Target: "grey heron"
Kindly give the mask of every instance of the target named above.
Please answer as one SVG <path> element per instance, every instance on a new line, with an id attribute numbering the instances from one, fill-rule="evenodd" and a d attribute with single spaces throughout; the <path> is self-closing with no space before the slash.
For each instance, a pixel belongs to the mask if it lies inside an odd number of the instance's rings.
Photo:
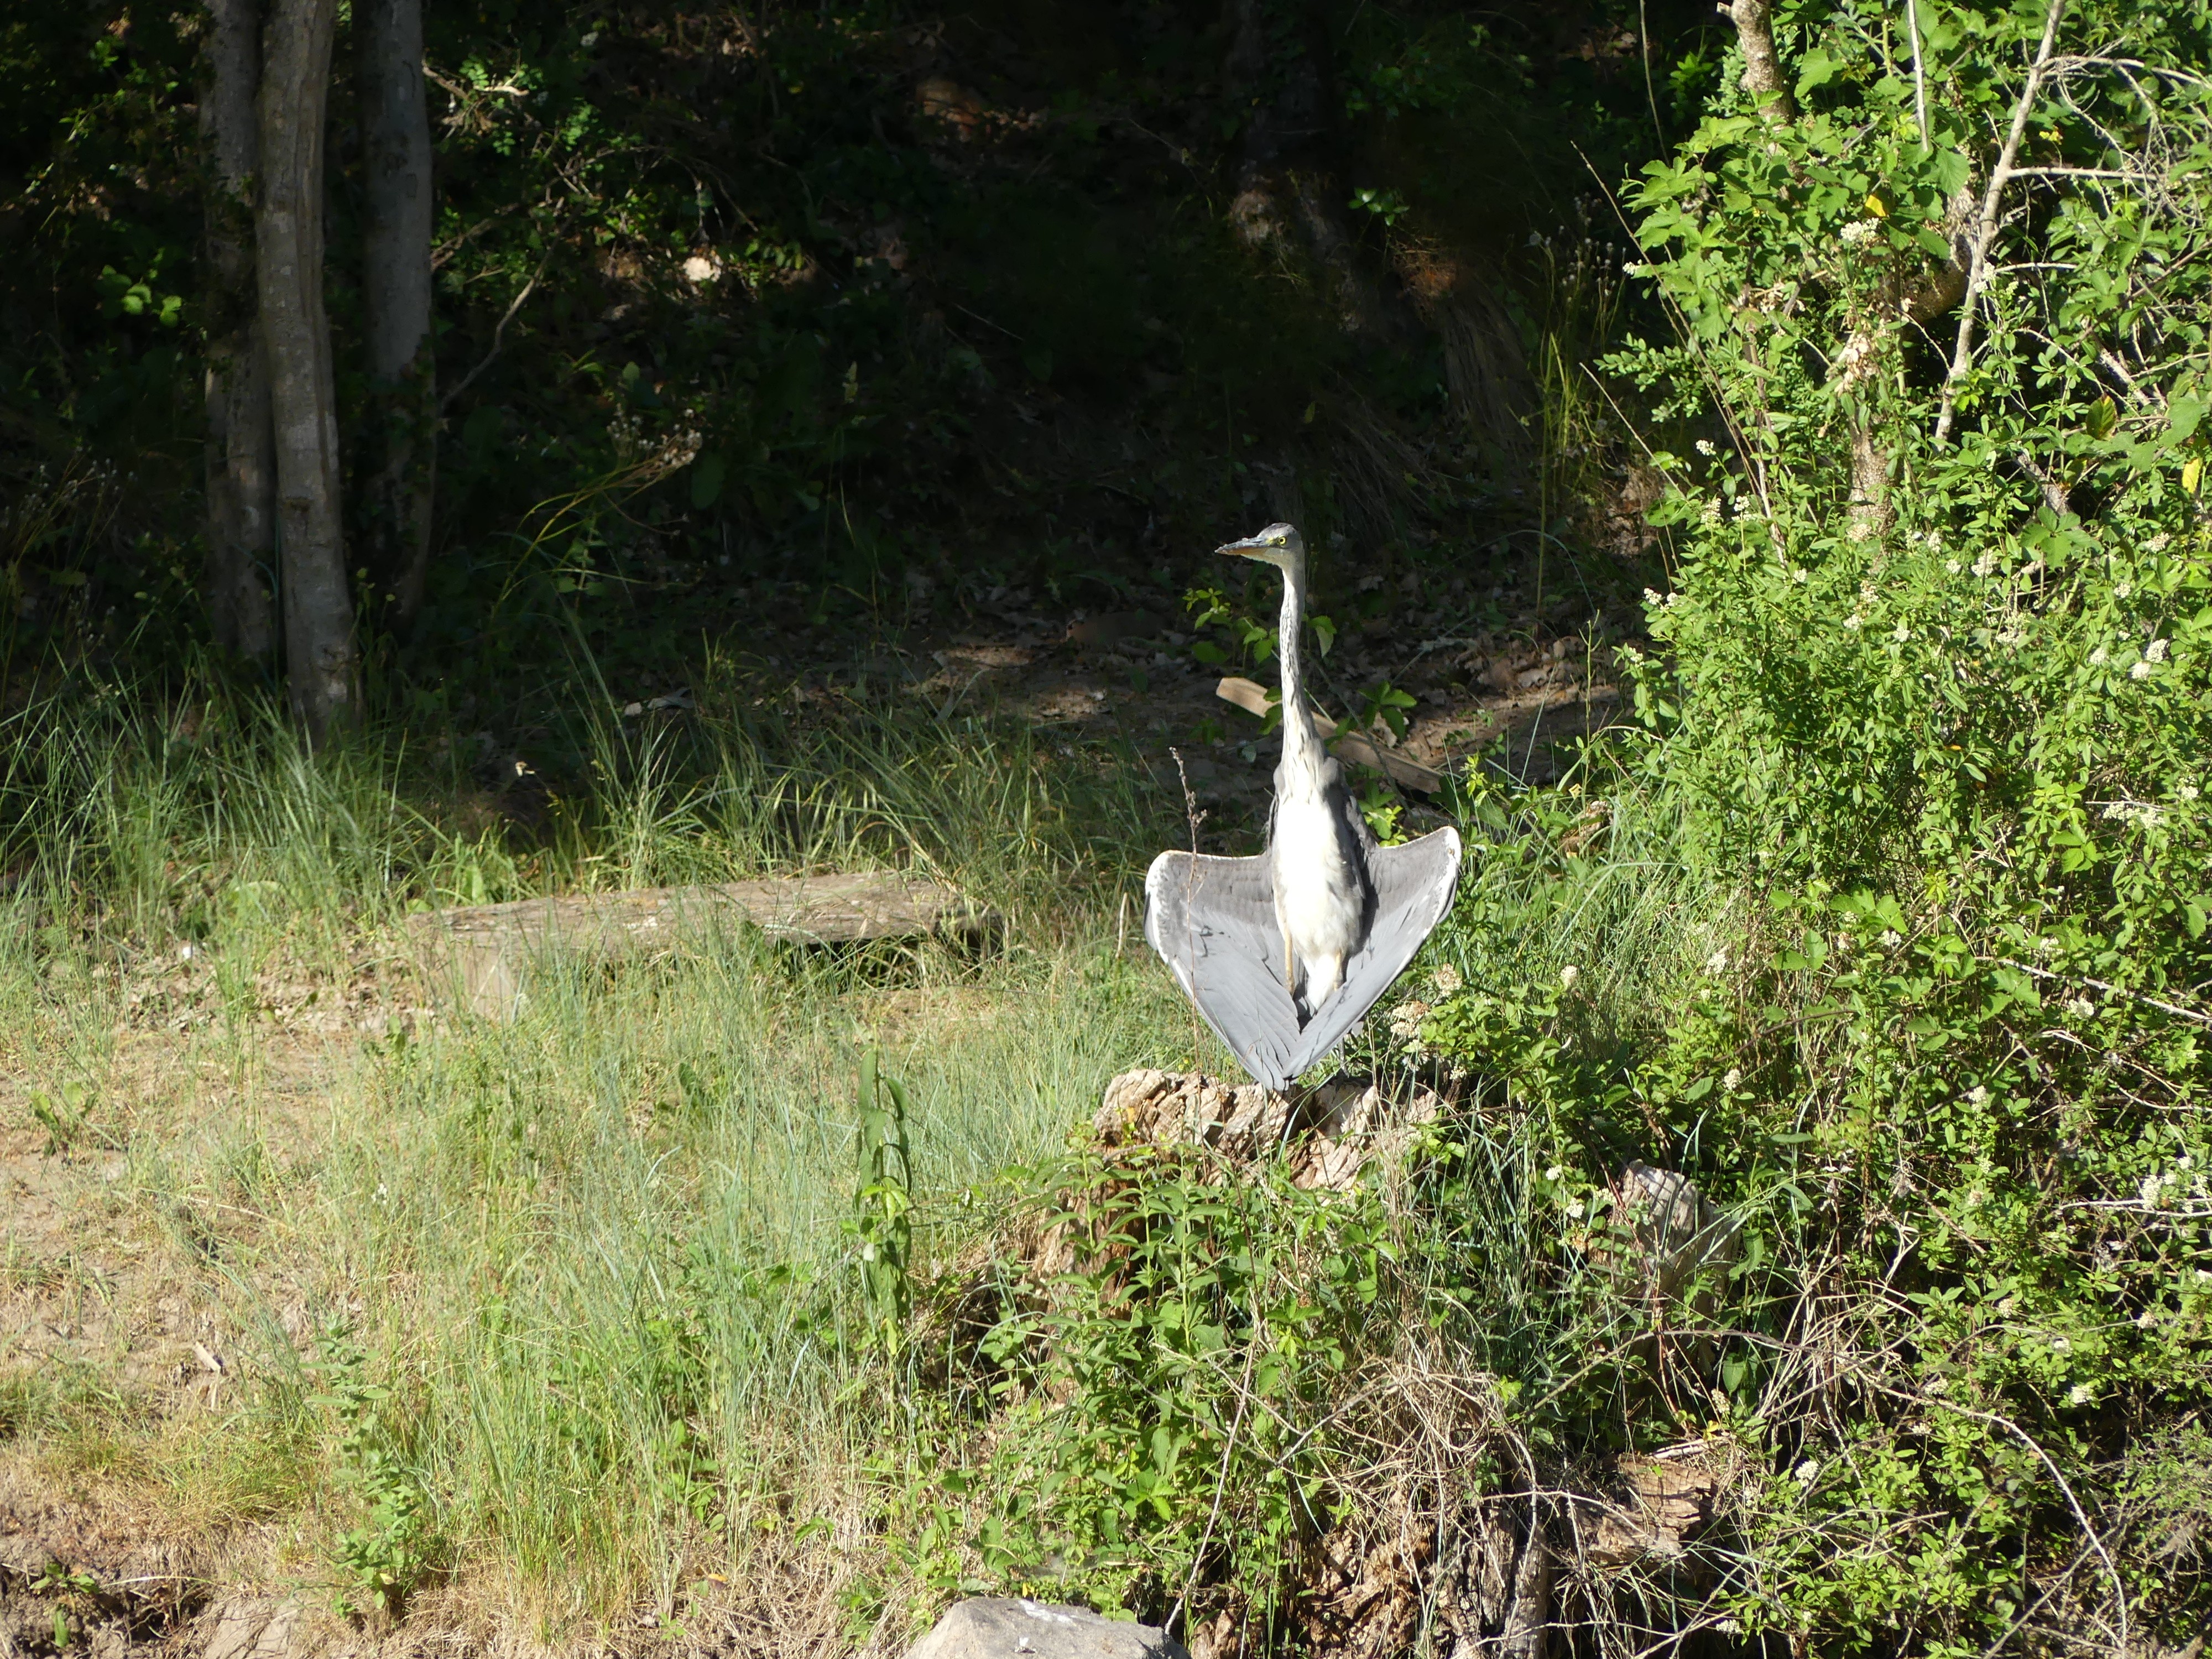
<path id="1" fill-rule="evenodd" d="M 1305 547 L 1295 526 L 1279 522 L 1216 551 L 1275 565 L 1285 579 L 1279 633 L 1282 745 L 1267 850 L 1256 858 L 1226 858 L 1182 852 L 1162 853 L 1148 870 L 1146 934 L 1212 1029 L 1259 1082 L 1280 1090 L 1334 1048 L 1395 981 L 1450 906 L 1462 858 L 1458 834 L 1448 827 L 1403 845 L 1380 847 L 1346 786 L 1340 764 L 1325 749 L 1304 696 L 1300 664 L 1306 573 Z"/>

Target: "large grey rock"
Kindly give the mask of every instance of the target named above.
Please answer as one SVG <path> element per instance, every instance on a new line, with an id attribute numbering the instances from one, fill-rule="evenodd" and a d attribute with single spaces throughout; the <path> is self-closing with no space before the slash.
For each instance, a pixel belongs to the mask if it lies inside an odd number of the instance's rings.
<path id="1" fill-rule="evenodd" d="M 1190 1659 L 1185 1649 L 1159 1628 L 1106 1618 L 1085 1609 L 1011 1598 L 973 1598 L 954 1605 L 911 1651 L 908 1659 Z"/>

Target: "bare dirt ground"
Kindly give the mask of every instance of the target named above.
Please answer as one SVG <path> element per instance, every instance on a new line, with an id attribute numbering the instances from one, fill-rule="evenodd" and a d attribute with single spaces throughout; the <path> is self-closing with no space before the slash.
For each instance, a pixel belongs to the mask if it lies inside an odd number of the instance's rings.
<path id="1" fill-rule="evenodd" d="M 1199 663 L 1189 620 L 1171 590 L 1132 589 L 1111 607 L 1083 608 L 1028 588 L 1000 588 L 917 610 L 908 626 L 886 626 L 863 644 L 810 623 L 808 592 L 796 586 L 760 583 L 746 606 L 757 620 L 738 660 L 764 684 L 793 683 L 804 701 L 831 697 L 857 687 L 898 689 L 946 718 L 987 710 L 1011 714 L 1067 742 L 1118 741 L 1163 781 L 1188 782 L 1217 836 L 1249 840 L 1263 831 L 1278 744 L 1258 719 L 1218 695 L 1224 677 L 1242 676 L 1275 690 L 1277 664 Z M 1641 636 L 1641 618 L 1623 594 L 1547 594 L 1501 583 L 1483 592 L 1459 578 L 1432 595 L 1409 579 L 1394 611 L 1340 634 L 1326 656 L 1307 651 L 1308 692 L 1334 720 L 1355 726 L 1370 688 L 1386 684 L 1413 697 L 1401 734 L 1376 720 L 1359 729 L 1393 754 L 1438 771 L 1480 757 L 1488 767 L 1526 781 L 1549 781 L 1571 762 L 1575 741 L 1622 718 L 1616 646 Z M 627 693 L 631 720 L 679 718 L 690 698 L 683 686 L 641 679 Z"/>

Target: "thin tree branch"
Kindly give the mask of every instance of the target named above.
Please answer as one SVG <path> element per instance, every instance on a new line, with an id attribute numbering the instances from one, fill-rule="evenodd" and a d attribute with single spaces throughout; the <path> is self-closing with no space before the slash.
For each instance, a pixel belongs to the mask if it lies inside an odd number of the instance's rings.
<path id="1" fill-rule="evenodd" d="M 1973 241 L 1953 358 L 1944 383 L 1934 441 L 1939 447 L 1948 441 L 1954 423 L 1957 389 L 1971 362 L 1974 318 L 1988 274 L 1988 256 L 1998 228 L 2002 193 L 2013 175 L 2018 151 L 2051 58 L 2057 27 L 2067 0 L 2051 0 L 2039 46 L 2013 114 L 2010 129 L 1984 191 L 1979 222 Z"/>
<path id="2" fill-rule="evenodd" d="M 1906 17 L 1911 40 L 1917 124 L 1920 143 L 1923 150 L 1931 150 L 1921 33 L 1917 15 L 1917 0 L 1906 0 Z"/>
<path id="3" fill-rule="evenodd" d="M 532 276 L 514 297 L 495 326 L 492 343 L 484 357 L 440 400 L 439 413 L 441 419 L 447 410 L 490 365 L 501 350 L 505 330 L 538 283 L 551 258 L 550 251 Z"/>

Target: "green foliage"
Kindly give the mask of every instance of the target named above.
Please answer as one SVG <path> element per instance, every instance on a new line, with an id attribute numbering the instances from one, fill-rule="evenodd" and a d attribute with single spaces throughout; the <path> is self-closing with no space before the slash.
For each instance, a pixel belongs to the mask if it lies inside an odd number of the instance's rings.
<path id="1" fill-rule="evenodd" d="M 913 1174 L 907 1129 L 908 1102 L 904 1089 L 896 1080 L 880 1075 L 878 1054 L 872 1048 L 861 1062 L 857 1133 L 858 1181 L 854 1200 L 854 1213 L 846 1224 L 854 1238 L 860 1279 L 874 1338 L 895 1357 L 902 1345 L 912 1306 Z"/>
<path id="2" fill-rule="evenodd" d="M 1305 1545 L 1357 1500 L 1337 1476 L 1358 1421 L 1331 1422 L 1381 1335 L 1395 1243 L 1374 1194 L 1318 1194 L 1293 1187 L 1279 1168 L 1224 1180 L 1206 1154 L 1079 1158 L 1049 1176 L 1050 1208 L 1038 1224 L 1068 1243 L 1073 1260 L 1047 1287 L 1042 1308 L 1011 1304 L 981 1348 L 1000 1369 L 990 1468 L 955 1480 L 997 1494 L 972 1546 L 988 1580 L 1041 1594 L 1073 1584 L 1112 1602 L 1178 1601 L 1200 1582 L 1265 1632 L 1285 1615 Z"/>
<path id="3" fill-rule="evenodd" d="M 2186 1428 L 2212 1401 L 2206 1133 L 2205 752 L 2211 600 L 2199 482 L 2202 155 L 2212 152 L 2198 11 L 2089 5 L 2065 12 L 2051 75 L 2027 94 L 2044 15 L 1996 8 L 1925 9 L 1926 143 L 1907 43 L 1887 15 L 1825 3 L 1784 9 L 1778 26 L 1802 112 L 1768 120 L 1734 92 L 1634 195 L 1651 276 L 1682 323 L 1676 343 L 1630 346 L 1609 366 L 1642 385 L 1688 455 L 1660 453 L 1673 591 L 1648 597 L 1655 654 L 1631 660 L 1644 732 L 1555 792 L 1473 791 L 1469 809 L 1499 837 L 1463 887 L 1452 941 L 1468 988 L 1439 1002 L 1423 1040 L 1532 1110 L 1572 1249 L 1626 1158 L 1685 1171 L 1734 1216 L 1741 1243 L 1704 1356 L 1672 1387 L 1617 1393 L 1621 1427 L 1637 1442 L 1706 1413 L 1760 1473 L 1727 1524 L 1698 1540 L 1713 1589 L 1670 1590 L 1676 1621 L 1709 1615 L 1819 1649 L 1979 1653 L 2069 1627 L 2183 1632 L 2202 1618 L 2202 1584 L 2132 1570 L 2118 1539 L 2161 1535 L 2138 1471 L 2154 1462 L 2193 1491 L 2204 1467 Z M 1620 890 L 1654 854 L 1669 916 L 1656 962 L 1592 933 L 1591 914 L 1636 922 L 1650 901 Z M 2015 110 L 2027 138 L 1978 261 L 1979 206 Z M 1562 1448 L 1589 1443 L 1589 1414 L 1559 1424 Z"/>
<path id="4" fill-rule="evenodd" d="M 437 1570 L 448 1548 L 438 1528 L 434 1502 L 410 1453 L 392 1388 L 368 1380 L 368 1356 L 350 1330 L 337 1324 L 322 1333 L 319 1364 L 327 1391 L 318 1402 L 331 1409 L 338 1431 L 336 1450 L 342 1477 L 354 1490 L 365 1513 L 361 1522 L 337 1540 L 337 1564 L 344 1578 L 337 1600 L 340 1612 L 351 1614 L 363 1611 L 365 1603 L 395 1619 L 428 1574 Z"/>

